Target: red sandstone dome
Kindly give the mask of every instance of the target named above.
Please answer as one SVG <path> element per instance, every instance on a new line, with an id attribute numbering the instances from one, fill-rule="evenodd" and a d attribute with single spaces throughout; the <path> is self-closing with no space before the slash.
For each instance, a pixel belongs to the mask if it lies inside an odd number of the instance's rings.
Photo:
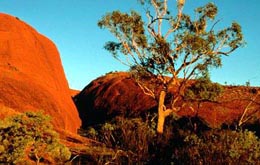
<path id="1" fill-rule="evenodd" d="M 134 117 L 140 115 L 145 112 L 149 110 L 156 110 L 157 102 L 153 98 L 149 96 L 144 94 L 142 90 L 133 78 L 128 73 L 122 72 L 116 72 L 101 77 L 94 80 L 88 85 L 78 94 L 74 98 L 75 103 L 77 106 L 82 122 L 83 128 L 91 125 L 101 123 L 114 117 L 118 115 L 121 115 L 129 117 Z"/>
<path id="2" fill-rule="evenodd" d="M 42 111 L 52 117 L 53 123 L 55 128 L 68 130 L 74 133 L 79 128 L 81 123 L 75 106 L 71 98 L 71 94 L 64 72 L 59 54 L 57 49 L 53 42 L 39 33 L 27 24 L 15 17 L 0 13 L 0 18 L 0 109 L 0 117 L 4 117 L 9 114 L 4 109 L 9 108 L 14 112 L 37 111 Z"/>

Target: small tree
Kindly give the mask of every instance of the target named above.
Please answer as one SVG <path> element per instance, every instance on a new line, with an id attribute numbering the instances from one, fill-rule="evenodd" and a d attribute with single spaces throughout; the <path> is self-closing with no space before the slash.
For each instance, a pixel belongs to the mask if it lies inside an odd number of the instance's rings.
<path id="1" fill-rule="evenodd" d="M 243 45 L 243 37 L 240 25 L 235 22 L 229 27 L 216 31 L 215 27 L 219 20 L 214 20 L 217 13 L 217 8 L 213 3 L 209 3 L 202 7 L 195 9 L 196 18 L 194 19 L 182 12 L 186 0 L 177 0 L 177 15 L 175 16 L 168 8 L 168 0 L 139 0 L 142 5 L 153 7 L 146 9 L 145 13 L 147 17 L 146 23 L 137 11 L 131 11 L 129 14 L 118 11 L 114 11 L 105 15 L 98 23 L 99 28 L 107 28 L 116 38 L 118 42 L 110 41 L 105 44 L 105 48 L 118 60 L 125 65 L 129 66 L 139 85 L 145 93 L 158 100 L 158 124 L 157 129 L 158 133 L 162 133 L 165 118 L 180 108 L 176 104 L 183 96 L 188 80 L 195 78 L 210 67 L 221 67 L 221 56 L 227 56 L 238 48 Z M 171 91 L 173 95 L 170 106 L 166 107 L 165 102 L 165 95 Z M 148 79 L 155 82 L 157 85 L 150 85 L 144 82 Z"/>

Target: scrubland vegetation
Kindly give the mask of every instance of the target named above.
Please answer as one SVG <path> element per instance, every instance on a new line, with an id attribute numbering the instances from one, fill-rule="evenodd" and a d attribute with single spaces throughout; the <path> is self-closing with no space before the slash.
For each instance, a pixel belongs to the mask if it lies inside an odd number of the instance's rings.
<path id="1" fill-rule="evenodd" d="M 54 131 L 52 126 L 50 122 L 50 117 L 46 116 L 41 113 L 25 112 L 27 113 L 17 115 L 10 117 L 5 118 L 4 120 L 0 120 L 0 163 L 13 164 L 37 164 L 41 163 L 48 164 L 62 164 L 66 161 L 70 159 L 71 155 L 70 151 L 67 147 L 60 143 L 59 137 L 58 133 Z"/>
<path id="2" fill-rule="evenodd" d="M 166 121 L 166 127 L 163 134 L 156 133 L 156 113 L 147 113 L 146 118 L 141 117 L 133 118 L 117 117 L 105 123 L 92 126 L 78 131 L 81 135 L 102 143 L 102 145 L 96 146 L 86 146 L 86 152 L 79 155 L 72 155 L 69 149 L 60 143 L 58 134 L 53 130 L 48 116 L 38 113 L 27 112 L 27 113 L 17 115 L 0 121 L 0 162 L 12 164 L 34 164 L 63 164 L 69 160 L 72 162 L 82 164 L 92 163 L 97 164 L 242 164 L 256 164 L 260 163 L 260 139 L 255 135 L 254 130 L 248 130 L 237 127 L 237 129 L 229 129 L 228 127 L 215 129 L 210 128 L 204 121 L 197 117 L 168 117 Z"/>
<path id="3" fill-rule="evenodd" d="M 166 0 L 140 0 L 141 4 L 151 6 L 145 12 L 147 19 L 142 19 L 142 15 L 134 11 L 129 14 L 116 11 L 107 14 L 98 22 L 98 26 L 109 30 L 116 38 L 118 42 L 110 41 L 106 43 L 105 48 L 118 60 L 129 67 L 131 75 L 145 94 L 152 97 L 158 104 L 158 112 L 148 112 L 144 115 L 130 118 L 122 115 L 95 125 L 80 129 L 78 134 L 101 143 L 95 146 L 84 146 L 85 150 L 73 155 L 69 149 L 61 143 L 58 134 L 53 130 L 49 117 L 42 114 L 29 112 L 6 118 L 0 121 L 0 163 L 15 164 L 63 164 L 67 162 L 82 164 L 187 164 L 260 164 L 260 138 L 255 133 L 259 127 L 259 118 L 254 118 L 257 127 L 253 128 L 241 127 L 240 123 L 245 124 L 248 120 L 235 121 L 231 124 L 212 128 L 197 115 L 192 117 L 186 116 L 181 117 L 176 115 L 184 102 L 197 102 L 199 107 L 202 102 L 216 102 L 223 89 L 221 85 L 211 82 L 209 76 L 210 69 L 221 67 L 221 56 L 227 56 L 240 47 L 244 45 L 244 39 L 240 25 L 235 22 L 225 29 L 215 29 L 220 20 L 215 20 L 218 10 L 214 3 L 209 3 L 195 10 L 196 19 L 182 12 L 186 1 L 181 0 L 177 1 L 177 15 L 173 16 Z M 171 94 L 171 99 L 167 100 L 167 95 Z M 162 29 L 167 24 L 165 33 Z M 251 100 L 248 106 L 255 100 Z"/>
<path id="4" fill-rule="evenodd" d="M 167 126 L 163 134 L 157 134 L 156 131 L 156 121 L 155 123 L 156 114 L 150 114 L 149 118 L 145 120 L 141 118 L 129 118 L 117 117 L 111 121 L 90 127 L 85 130 L 81 130 L 82 135 L 99 141 L 104 143 L 104 147 L 112 148 L 116 151 L 112 154 L 109 154 L 105 157 L 100 155 L 92 157 L 91 161 L 97 163 L 103 164 L 107 163 L 124 164 L 242 164 L 256 164 L 260 163 L 260 141 L 259 139 L 252 130 L 242 129 L 241 128 L 235 129 L 222 128 L 214 129 L 208 127 L 206 123 L 196 117 L 184 117 L 176 119 L 177 118 L 170 117 L 166 119 Z"/>

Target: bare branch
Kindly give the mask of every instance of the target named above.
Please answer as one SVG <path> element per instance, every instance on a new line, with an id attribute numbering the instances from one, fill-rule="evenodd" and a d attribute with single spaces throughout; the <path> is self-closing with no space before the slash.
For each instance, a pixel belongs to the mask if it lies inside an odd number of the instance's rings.
<path id="1" fill-rule="evenodd" d="M 128 61 L 130 60 L 127 60 L 127 63 L 126 63 L 117 57 L 114 57 L 114 58 L 124 65 L 125 65 L 129 67 L 131 66 L 129 62 Z"/>
<path id="2" fill-rule="evenodd" d="M 214 52 L 214 54 L 219 54 L 227 56 L 238 48 L 238 46 L 235 47 L 231 49 L 231 50 L 227 52 L 223 52 L 219 51 L 218 52 Z"/>
<path id="3" fill-rule="evenodd" d="M 150 14 L 150 12 L 147 12 L 148 16 L 150 20 L 149 22 L 150 22 L 148 25 L 149 30 L 152 32 L 152 36 L 156 37 L 157 35 L 153 26 L 152 28 L 151 25 L 152 25 L 158 21 L 158 35 L 161 36 L 161 31 L 162 21 L 165 20 L 170 20 L 170 18 L 159 17 L 153 18 Z"/>
<path id="4" fill-rule="evenodd" d="M 210 30 L 210 32 L 212 32 L 217 23 L 221 22 L 220 21 L 220 19 L 216 21 L 212 26 Z"/>
<path id="5" fill-rule="evenodd" d="M 138 86 L 142 89 L 143 93 L 149 96 L 150 96 L 155 99 L 155 93 L 150 89 L 144 85 L 143 85 L 139 82 L 137 82 Z"/>
<path id="6" fill-rule="evenodd" d="M 252 102 L 251 100 L 247 106 L 246 106 L 242 115 L 239 121 L 239 126 L 240 126 L 248 120 L 244 120 L 244 118 L 249 109 L 249 108 L 254 101 L 255 101 L 259 94 L 259 91 L 256 96 L 252 99 Z"/>
<path id="7" fill-rule="evenodd" d="M 161 17 L 165 16 L 165 15 L 167 12 L 168 8 L 167 7 L 167 2 L 168 4 L 167 0 L 164 0 L 164 9 L 160 16 Z"/>
<path id="8" fill-rule="evenodd" d="M 168 30 L 164 37 L 166 39 L 167 39 L 169 35 L 178 29 L 181 19 L 182 15 L 182 11 L 185 3 L 185 0 L 178 0 L 178 14 L 177 23 L 175 27 L 171 29 Z"/>
<path id="9" fill-rule="evenodd" d="M 143 56 L 142 55 L 139 50 L 138 46 L 134 39 L 134 33 L 132 36 L 132 45 L 135 50 L 135 51 L 138 56 L 139 60 L 141 60 Z M 139 63 L 135 60 L 137 64 Z M 134 57 L 133 56 L 133 58 L 134 58 Z"/>
<path id="10" fill-rule="evenodd" d="M 159 17 L 160 16 L 159 12 L 160 14 L 159 7 L 156 3 L 156 0 L 151 0 L 151 2 L 154 8 L 156 13 L 156 17 Z"/>
<path id="11" fill-rule="evenodd" d="M 216 50 L 217 51 L 213 51 L 214 54 L 218 54 L 215 52 L 218 52 L 222 49 L 225 44 L 225 43 L 228 38 L 226 35 L 225 37 L 221 42 Z"/>
<path id="12" fill-rule="evenodd" d="M 180 72 L 180 71 L 192 64 L 193 64 L 198 61 L 201 56 L 201 54 L 196 56 L 197 57 L 192 58 L 190 61 L 186 61 L 188 57 L 190 54 L 191 53 L 187 53 L 184 58 L 184 60 L 181 66 L 180 66 L 176 72 L 177 76 Z"/>
<path id="13" fill-rule="evenodd" d="M 164 8 L 162 12 L 160 14 L 158 18 L 161 18 L 159 19 L 158 20 L 158 35 L 161 36 L 162 34 L 162 30 L 161 30 L 163 19 L 163 18 L 167 12 L 167 0 L 164 0 Z"/>
<path id="14" fill-rule="evenodd" d="M 153 26 L 152 28 L 151 25 L 153 25 L 153 22 L 152 22 L 154 19 L 152 15 L 151 16 L 150 11 L 147 11 L 146 13 L 148 20 L 149 23 L 147 27 L 148 27 L 148 32 L 154 37 L 156 37 L 156 34 Z"/>

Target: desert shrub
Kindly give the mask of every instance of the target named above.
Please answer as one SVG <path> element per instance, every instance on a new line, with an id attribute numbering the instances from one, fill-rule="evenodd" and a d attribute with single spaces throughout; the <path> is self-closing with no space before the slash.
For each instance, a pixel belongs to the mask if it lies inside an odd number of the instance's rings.
<path id="1" fill-rule="evenodd" d="M 155 140 L 156 134 L 155 127 L 155 123 L 150 124 L 141 120 L 143 119 L 137 118 L 126 120 L 122 118 L 118 118 L 116 123 L 120 126 L 118 128 L 117 126 L 116 137 L 118 137 L 117 141 L 117 145 L 126 150 L 132 152 L 137 161 L 144 161 L 148 159 L 149 159 L 149 145 L 153 145 L 151 143 Z"/>
<path id="2" fill-rule="evenodd" d="M 175 161 L 178 162 L 196 164 L 242 164 L 260 164 L 260 141 L 256 135 L 253 132 L 245 130 L 243 131 L 219 130 L 211 130 L 206 132 L 200 136 L 194 134 L 187 136 L 184 140 L 185 144 L 183 148 L 179 150 L 179 154 L 175 155 L 176 159 Z"/>
<path id="3" fill-rule="evenodd" d="M 85 136 L 101 141 L 108 147 L 114 148 L 114 153 L 112 154 L 97 158 L 99 162 L 104 163 L 111 162 L 118 164 L 240 164 L 259 164 L 260 156 L 260 140 L 253 132 L 246 130 L 235 131 L 227 129 L 225 130 L 217 129 L 219 130 L 210 129 L 203 120 L 197 117 L 184 117 L 177 119 L 169 117 L 166 121 L 167 125 L 163 134 L 156 134 L 156 123 L 150 120 L 143 120 L 140 118 L 128 118 L 118 117 L 113 120 L 104 124 L 92 127 L 85 131 Z"/>
<path id="4" fill-rule="evenodd" d="M 216 101 L 218 96 L 220 95 L 223 90 L 222 86 L 220 84 L 216 83 L 212 83 L 210 79 L 206 76 L 206 77 L 199 78 L 196 82 L 186 89 L 184 96 L 184 98 L 188 100 L 203 101 Z"/>
<path id="5" fill-rule="evenodd" d="M 177 118 L 173 116 L 166 119 L 166 125 L 164 133 L 159 135 L 156 132 L 156 114 L 149 114 L 147 119 L 137 118 L 131 118 L 117 117 L 111 121 L 109 121 L 104 124 L 96 125 L 89 128 L 85 130 L 81 130 L 82 135 L 95 140 L 102 142 L 109 148 L 114 148 L 116 153 L 119 151 L 124 151 L 119 153 L 117 159 L 115 159 L 115 154 L 108 157 L 96 157 L 95 162 L 100 161 L 100 159 L 104 159 L 100 162 L 104 163 L 113 161 L 115 163 L 123 164 L 127 163 L 138 164 L 170 164 L 175 161 L 175 154 L 180 152 L 186 143 L 184 141 L 185 137 L 195 133 L 199 132 L 203 133 L 204 131 L 209 129 L 205 123 L 201 119 L 197 117 L 187 117 Z"/>
<path id="6" fill-rule="evenodd" d="M 156 134 L 156 118 L 155 114 L 150 114 L 147 120 L 140 118 L 128 118 L 118 117 L 111 121 L 98 125 L 90 127 L 86 130 L 82 132 L 82 135 L 86 136 L 89 138 L 97 140 L 104 143 L 107 147 L 115 149 L 115 152 L 119 151 L 123 151 L 117 158 L 112 161 L 120 164 L 128 163 L 155 164 L 169 164 L 175 161 L 174 156 L 176 151 L 177 154 L 184 145 L 184 141 L 185 137 L 197 131 L 202 131 L 209 128 L 197 117 L 192 118 L 185 117 L 178 119 L 171 117 L 167 118 L 166 123 L 165 132 L 161 135 Z M 109 161 L 115 156 L 111 155 L 110 157 L 106 157 L 106 160 L 102 160 L 102 163 Z M 194 129 L 194 125 L 197 125 L 197 130 Z M 100 157 L 96 159 L 99 161 Z"/>
<path id="7" fill-rule="evenodd" d="M 193 117 L 183 117 L 177 118 L 173 116 L 174 117 L 168 117 L 165 122 L 166 122 L 165 126 L 166 126 L 163 134 L 159 135 L 157 135 L 156 140 L 153 144 L 153 145 L 150 152 L 151 153 L 151 157 L 152 159 L 147 163 L 150 164 L 183 164 L 181 160 L 180 162 L 178 158 L 184 156 L 181 154 L 187 154 L 182 152 L 184 147 L 188 144 L 184 141 L 186 137 L 191 135 L 194 134 L 200 135 L 209 130 L 211 130 L 210 129 L 206 123 L 202 119 L 197 116 Z"/>
<path id="8" fill-rule="evenodd" d="M 104 143 L 108 147 L 113 148 L 118 151 L 122 151 L 120 155 L 124 157 L 123 161 L 121 157 L 117 158 L 125 163 L 133 162 L 146 162 L 150 159 L 150 155 L 149 150 L 155 140 L 156 136 L 155 122 L 150 122 L 152 123 L 145 122 L 140 118 L 129 118 L 129 119 L 121 117 L 117 117 L 111 121 L 101 125 L 98 125 L 93 127 L 89 127 L 85 132 L 85 136 L 94 139 L 98 140 Z M 127 161 L 125 158 L 127 156 Z"/>
<path id="9" fill-rule="evenodd" d="M 58 134 L 54 131 L 52 126 L 50 122 L 50 117 L 46 116 L 41 113 L 25 112 L 27 113 L 17 115 L 12 117 L 5 118 L 4 120 L 0 120 L 0 162 L 17 164 L 18 163 L 26 163 L 26 161 L 29 165 L 31 161 L 47 163 L 61 163 L 66 161 L 70 158 L 71 154 L 68 148 L 60 143 Z"/>

